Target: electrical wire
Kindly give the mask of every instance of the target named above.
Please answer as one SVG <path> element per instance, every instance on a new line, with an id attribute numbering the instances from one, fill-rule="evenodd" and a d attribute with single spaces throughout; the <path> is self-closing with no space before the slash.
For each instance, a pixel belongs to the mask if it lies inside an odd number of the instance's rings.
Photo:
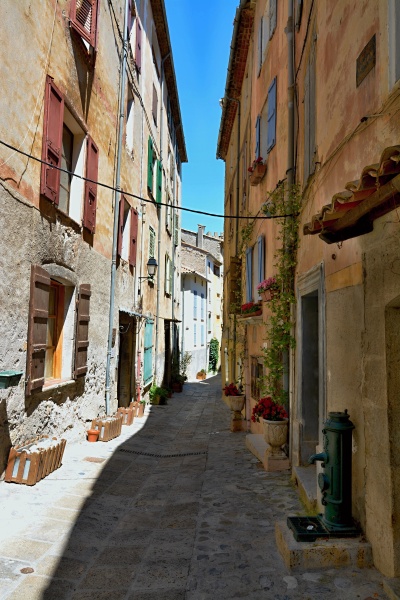
<path id="1" fill-rule="evenodd" d="M 109 190 L 119 192 L 127 197 L 131 197 L 146 203 L 153 204 L 155 201 L 124 190 L 123 192 L 118 188 L 77 174 L 72 171 L 53 165 L 48 162 L 38 158 L 11 145 L 0 139 L 0 144 L 41 164 L 43 164 L 59 171 L 69 174 L 86 182 L 92 183 Z M 273 219 L 290 217 L 298 215 L 293 214 L 275 215 L 253 216 L 228 215 L 212 213 L 193 209 L 181 206 L 175 206 L 175 209 L 191 213 L 198 214 L 210 217 L 233 219 L 254 219 Z M 171 206 L 167 203 L 158 202 L 155 204 L 162 206 Z"/>

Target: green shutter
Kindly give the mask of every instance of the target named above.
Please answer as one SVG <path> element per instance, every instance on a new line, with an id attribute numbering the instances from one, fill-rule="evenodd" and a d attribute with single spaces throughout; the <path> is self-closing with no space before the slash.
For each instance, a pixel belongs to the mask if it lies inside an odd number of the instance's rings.
<path id="1" fill-rule="evenodd" d="M 154 162 L 153 157 L 154 153 L 153 146 L 153 142 L 151 137 L 149 137 L 148 144 L 148 171 L 147 186 L 151 193 L 153 190 L 153 166 Z"/>
<path id="2" fill-rule="evenodd" d="M 155 231 L 150 226 L 149 231 L 149 257 L 155 258 Z"/>
<path id="3" fill-rule="evenodd" d="M 157 160 L 157 179 L 156 198 L 156 202 L 161 204 L 162 200 L 162 166 L 161 161 Z"/>
<path id="4" fill-rule="evenodd" d="M 174 245 L 177 246 L 179 245 L 179 216 L 177 212 L 175 214 L 174 233 Z"/>
<path id="5" fill-rule="evenodd" d="M 153 378 L 153 321 L 146 321 L 145 327 L 144 338 L 144 357 L 143 378 L 143 382 L 145 386 L 151 382 Z"/>

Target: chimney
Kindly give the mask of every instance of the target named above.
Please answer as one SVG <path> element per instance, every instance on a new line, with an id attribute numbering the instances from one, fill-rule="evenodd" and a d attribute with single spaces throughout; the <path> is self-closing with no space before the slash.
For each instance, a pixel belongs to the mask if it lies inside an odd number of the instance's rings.
<path id="1" fill-rule="evenodd" d="M 203 247 L 203 236 L 204 234 L 205 226 L 201 225 L 198 225 L 197 240 L 197 244 L 196 242 L 197 247 L 202 249 Z"/>

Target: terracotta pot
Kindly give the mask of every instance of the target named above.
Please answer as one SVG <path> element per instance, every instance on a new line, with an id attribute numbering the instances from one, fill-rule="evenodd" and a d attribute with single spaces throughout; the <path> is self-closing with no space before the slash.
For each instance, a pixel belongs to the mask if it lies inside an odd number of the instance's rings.
<path id="1" fill-rule="evenodd" d="M 286 443 L 288 434 L 288 418 L 280 421 L 272 421 L 263 419 L 264 437 L 265 440 L 269 446 L 269 454 L 272 455 L 279 456 L 284 454 L 281 449 L 282 445 Z"/>
<path id="2" fill-rule="evenodd" d="M 252 312 L 246 313 L 242 313 L 241 316 L 241 317 L 245 318 L 249 317 L 253 317 L 262 315 L 262 309 Z"/>
<path id="3" fill-rule="evenodd" d="M 271 289 L 267 289 L 267 290 L 260 292 L 260 294 L 263 300 L 264 301 L 268 302 L 269 301 L 277 294 L 277 290 Z"/>
<path id="4" fill-rule="evenodd" d="M 96 442 L 98 441 L 99 433 L 100 433 L 99 430 L 95 429 L 89 429 L 87 432 L 87 440 L 90 442 Z"/>
<path id="5" fill-rule="evenodd" d="M 145 408 L 144 404 L 140 402 L 137 409 L 137 417 L 139 417 L 139 418 L 144 416 L 144 408 Z"/>
<path id="6" fill-rule="evenodd" d="M 182 392 L 182 384 L 178 382 L 174 382 L 173 384 L 172 382 L 172 387 L 173 391 L 178 393 Z"/>

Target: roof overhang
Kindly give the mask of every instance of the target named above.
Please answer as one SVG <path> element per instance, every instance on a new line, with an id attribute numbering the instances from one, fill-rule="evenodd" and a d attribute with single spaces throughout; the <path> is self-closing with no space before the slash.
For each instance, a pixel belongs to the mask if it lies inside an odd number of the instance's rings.
<path id="1" fill-rule="evenodd" d="M 241 94 L 242 86 L 246 70 L 247 59 L 253 27 L 254 16 L 256 3 L 256 0 L 241 0 L 240 4 L 236 11 L 227 75 L 224 98 L 222 100 L 222 113 L 217 146 L 217 157 L 225 160 L 229 146 L 232 130 L 234 123 Z"/>
<path id="2" fill-rule="evenodd" d="M 313 235 L 318 234 L 321 239 L 327 243 L 335 243 L 359 236 L 372 231 L 374 220 L 388 213 L 400 205 L 400 145 L 385 148 L 382 154 L 379 163 L 367 166 L 363 169 L 360 179 L 346 184 L 345 190 L 334 195 L 330 203 L 323 206 L 321 210 L 313 216 L 310 222 L 305 224 L 303 230 L 304 235 Z"/>
<path id="3" fill-rule="evenodd" d="M 151 0 L 152 13 L 157 33 L 157 37 L 164 68 L 165 79 L 171 104 L 171 108 L 175 127 L 178 148 L 181 162 L 188 162 L 186 147 L 182 123 L 177 85 L 170 39 L 164 0 Z"/>

